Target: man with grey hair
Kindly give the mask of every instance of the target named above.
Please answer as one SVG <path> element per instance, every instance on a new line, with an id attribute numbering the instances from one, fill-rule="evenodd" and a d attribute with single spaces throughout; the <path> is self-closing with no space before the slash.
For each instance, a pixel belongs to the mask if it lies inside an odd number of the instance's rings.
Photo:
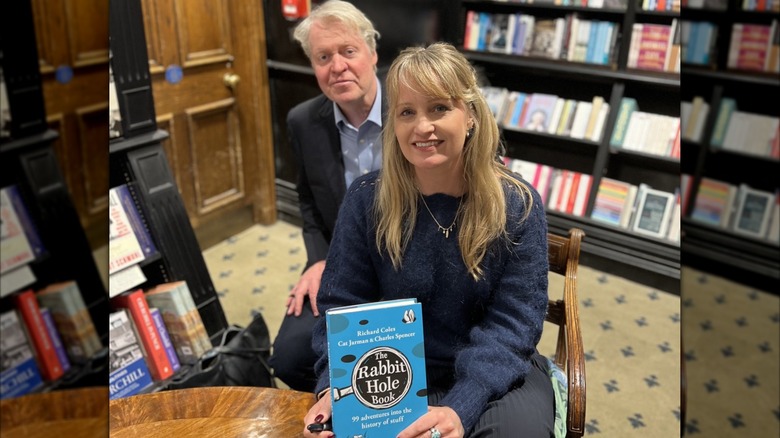
<path id="1" fill-rule="evenodd" d="M 286 305 L 287 311 L 273 346 L 271 362 L 275 375 L 292 389 L 312 392 L 316 382 L 313 367 L 316 357 L 311 347 L 311 331 L 318 313 L 317 294 L 338 211 L 347 188 L 356 177 L 377 169 L 381 166 L 382 156 L 381 133 L 383 112 L 381 84 L 376 74 L 378 57 L 376 50 L 376 40 L 379 36 L 370 20 L 351 3 L 339 0 L 330 0 L 317 7 L 295 28 L 294 37 L 300 44 L 311 63 L 322 94 L 297 105 L 288 113 L 287 120 L 289 140 L 298 164 L 297 189 L 303 223 L 303 238 L 307 253 L 306 266 L 298 282 L 291 290 Z"/>

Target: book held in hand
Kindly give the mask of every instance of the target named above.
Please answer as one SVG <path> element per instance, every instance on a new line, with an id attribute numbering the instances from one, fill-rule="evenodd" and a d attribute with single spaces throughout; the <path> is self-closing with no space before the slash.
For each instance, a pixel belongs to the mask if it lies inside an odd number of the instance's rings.
<path id="1" fill-rule="evenodd" d="M 427 411 L 427 387 L 421 305 L 414 299 L 403 299 L 335 308 L 326 312 L 329 365 L 334 432 L 340 437 L 395 436 Z"/>

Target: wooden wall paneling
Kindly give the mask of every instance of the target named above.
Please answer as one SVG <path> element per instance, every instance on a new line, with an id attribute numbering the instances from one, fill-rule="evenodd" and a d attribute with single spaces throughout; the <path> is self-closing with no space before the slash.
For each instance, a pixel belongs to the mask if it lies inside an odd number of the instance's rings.
<path id="1" fill-rule="evenodd" d="M 264 68 L 265 42 L 261 3 L 252 1 L 202 0 L 142 0 L 148 49 L 160 61 L 149 61 L 156 114 L 171 114 L 170 144 L 165 149 L 172 160 L 170 164 L 191 223 L 201 243 L 219 241 L 257 222 L 269 224 L 276 220 L 273 153 L 267 73 Z M 166 74 L 175 66 L 181 67 L 181 78 L 173 79 Z"/>
<path id="2" fill-rule="evenodd" d="M 107 19 L 108 3 L 103 0 L 78 1 L 72 0 L 49 1 L 32 0 L 33 12 L 45 108 L 50 125 L 56 122 L 56 128 L 61 134 L 55 147 L 62 166 L 62 172 L 82 224 L 93 248 L 107 244 L 108 228 L 106 217 L 107 210 L 108 168 L 107 138 L 108 124 L 108 23 Z"/>
<path id="3" fill-rule="evenodd" d="M 166 64 L 166 59 L 161 39 L 161 33 L 165 31 L 165 21 L 170 22 L 170 20 L 157 20 L 153 18 L 160 15 L 161 11 L 165 11 L 166 2 L 162 0 L 158 1 L 150 0 L 142 0 L 142 5 L 144 12 L 143 17 L 145 32 L 147 51 L 150 73 L 155 74 L 163 72 Z"/>
<path id="4" fill-rule="evenodd" d="M 67 32 L 65 20 L 61 19 L 64 15 L 64 6 L 63 2 L 44 0 L 32 0 L 31 4 L 33 11 L 37 46 L 41 73 L 52 73 L 58 65 L 64 64 L 69 57 L 67 43 Z"/>
<path id="5" fill-rule="evenodd" d="M 245 194 L 242 163 L 242 154 L 235 99 L 230 98 L 186 110 L 190 142 L 189 147 L 193 171 L 192 180 L 198 214 L 203 215 L 241 199 Z"/>
<path id="6" fill-rule="evenodd" d="M 241 109 L 238 113 L 242 139 L 252 139 L 252 144 L 244 148 L 244 152 L 248 197 L 252 204 L 254 221 L 265 224 L 273 223 L 277 220 L 275 178 L 275 163 L 270 92 L 268 70 L 265 66 L 267 57 L 266 48 L 266 35 L 263 6 L 262 1 L 254 2 L 231 2 L 234 30 L 233 37 L 233 46 L 236 52 L 251 57 L 245 62 L 233 64 L 234 72 L 240 76 L 242 81 L 234 94 Z"/>
<path id="7" fill-rule="evenodd" d="M 109 177 L 108 170 L 108 147 L 106 143 L 106 131 L 108 112 L 108 104 L 103 102 L 76 109 L 76 117 L 78 124 L 80 155 L 80 167 L 84 174 L 84 189 L 85 209 L 99 220 L 106 220 L 107 215 L 102 213 L 107 212 L 108 204 Z"/>
<path id="8" fill-rule="evenodd" d="M 70 63 L 75 67 L 106 63 L 108 57 L 108 25 L 107 21 L 109 2 L 104 0 L 65 0 L 65 9 L 71 58 Z"/>
<path id="9" fill-rule="evenodd" d="M 183 67 L 191 67 L 204 64 L 229 61 L 233 59 L 231 52 L 230 23 L 228 15 L 228 4 L 224 1 L 200 0 L 174 0 L 176 15 L 176 28 L 178 32 L 180 61 Z"/>

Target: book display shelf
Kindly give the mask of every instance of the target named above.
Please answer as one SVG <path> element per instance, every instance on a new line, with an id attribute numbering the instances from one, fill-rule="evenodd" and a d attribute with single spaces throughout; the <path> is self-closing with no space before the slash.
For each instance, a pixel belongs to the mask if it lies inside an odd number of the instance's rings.
<path id="1" fill-rule="evenodd" d="M 68 388 L 105 385 L 107 380 L 108 330 L 104 316 L 108 308 L 108 299 L 85 232 L 64 179 L 55 147 L 58 133 L 48 127 L 32 13 L 30 2 L 15 2 L 5 6 L 0 23 L 0 75 L 2 122 L 0 137 L 0 187 L 3 193 L 2 220 L 2 267 L 0 294 L 0 312 L 3 316 L 2 345 L 3 398 Z M 70 332 L 63 328 L 60 309 L 54 304 L 36 299 L 39 292 L 53 285 L 71 283 L 76 295 L 70 295 L 70 300 L 79 306 L 78 317 L 83 321 Z M 87 337 L 91 343 L 86 350 L 69 350 L 66 357 L 65 347 L 69 348 Z M 31 382 L 26 378 L 37 373 L 44 379 Z M 32 367 L 22 369 L 25 358 Z M 88 335 L 79 329 L 89 326 Z"/>
<path id="2" fill-rule="evenodd" d="M 689 1 L 683 7 L 682 15 L 685 20 L 712 28 L 706 60 L 694 59 L 682 63 L 682 101 L 692 104 L 689 125 L 698 122 L 701 126 L 691 137 L 683 140 L 683 159 L 681 172 L 688 188 L 687 203 L 682 216 L 683 246 L 683 263 L 705 271 L 728 276 L 741 283 L 777 293 L 780 276 L 780 242 L 778 238 L 778 195 L 780 188 L 777 177 L 780 170 L 780 132 L 778 128 L 780 93 L 780 77 L 778 73 L 780 4 L 776 1 L 756 2 L 737 0 L 703 1 Z"/>
<path id="3" fill-rule="evenodd" d="M 146 291 L 161 285 L 176 282 L 186 282 L 189 296 L 182 299 L 193 303 L 209 339 L 217 344 L 228 324 L 193 230 L 162 144 L 169 137 L 167 132 L 157 128 L 146 41 L 143 31 L 143 14 L 140 0 L 118 0 L 111 2 L 110 15 L 111 41 L 111 103 L 117 106 L 109 110 L 112 115 L 109 145 L 110 185 L 112 191 L 123 192 L 130 211 L 134 210 L 138 217 L 134 231 L 141 248 L 139 259 L 131 260 L 128 266 L 121 266 L 128 261 L 109 254 L 109 262 L 121 268 L 110 274 L 109 285 L 112 313 L 130 304 L 123 305 L 114 297 L 140 290 Z M 116 244 L 119 249 L 132 253 L 132 249 L 113 239 L 124 234 L 112 228 L 109 246 Z M 145 392 L 162 388 L 167 380 L 163 379 Z"/>
<path id="4" fill-rule="evenodd" d="M 654 232 L 643 232 L 643 226 L 619 226 L 600 220 L 600 187 L 610 183 L 625 183 L 675 196 L 679 192 L 680 154 L 676 153 L 654 153 L 614 138 L 630 119 L 630 111 L 621 122 L 622 106 L 631 101 L 634 111 L 668 121 L 663 143 L 673 147 L 679 128 L 680 109 L 679 42 L 679 4 L 631 1 L 593 1 L 568 5 L 564 2 L 511 2 L 465 0 L 460 3 L 460 33 L 449 36 L 451 42 L 459 46 L 483 75 L 487 85 L 535 97 L 526 109 L 514 106 L 516 116 L 532 110 L 537 95 L 552 95 L 563 101 L 585 102 L 584 107 L 590 110 L 596 105 L 607 108 L 598 124 L 600 136 L 575 134 L 577 121 L 567 127 L 555 113 L 554 106 L 549 106 L 553 122 L 558 121 L 558 129 L 534 130 L 511 121 L 511 116 L 499 120 L 506 146 L 506 157 L 590 176 L 591 185 L 583 211 L 574 215 L 547 203 L 549 229 L 564 234 L 571 226 L 583 229 L 588 237 L 583 245 L 582 264 L 625 276 L 672 293 L 679 293 L 680 260 L 679 240 Z M 637 204 L 635 210 L 646 211 Z"/>
<path id="5" fill-rule="evenodd" d="M 520 93 L 554 95 L 565 100 L 592 102 L 598 96 L 599 105 L 610 107 L 604 114 L 600 139 L 575 138 L 567 134 L 532 131 L 503 124 L 502 134 L 507 148 L 506 157 L 590 176 L 591 186 L 582 214 L 575 215 L 547 208 L 550 231 L 565 233 L 571 226 L 584 229 L 588 237 L 583 246 L 582 263 L 673 293 L 679 293 L 680 259 L 679 240 L 631 230 L 591 218 L 602 179 L 606 178 L 679 196 L 680 159 L 670 155 L 662 155 L 610 145 L 623 98 L 635 101 L 635 110 L 667 118 L 680 118 L 679 40 L 680 36 L 679 2 L 642 3 L 624 0 L 591 1 L 589 6 L 537 0 L 533 2 L 464 0 L 456 3 L 440 0 L 383 2 L 357 0 L 352 2 L 370 18 L 381 35 L 378 46 L 380 76 L 400 50 L 408 46 L 446 41 L 461 49 L 485 79 L 485 85 Z M 264 5 L 266 29 L 269 43 L 267 49 L 276 158 L 278 212 L 286 219 L 300 222 L 295 185 L 297 175 L 287 138 L 285 122 L 287 112 L 296 104 L 320 93 L 308 61 L 290 35 L 298 21 L 284 19 L 278 2 L 266 1 Z M 549 29 L 534 48 L 533 33 L 528 33 L 528 50 L 514 50 L 522 42 L 513 40 L 521 26 L 528 30 L 529 16 L 542 29 Z M 468 33 L 468 22 L 480 12 L 490 24 L 483 27 L 484 33 Z M 579 47 L 571 35 L 574 21 L 583 30 Z M 526 16 L 523 20 L 508 20 L 515 15 Z"/>

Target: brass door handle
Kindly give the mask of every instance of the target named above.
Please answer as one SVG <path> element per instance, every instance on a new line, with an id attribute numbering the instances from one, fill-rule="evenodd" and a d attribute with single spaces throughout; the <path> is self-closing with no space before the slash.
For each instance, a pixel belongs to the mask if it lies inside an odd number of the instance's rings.
<path id="1" fill-rule="evenodd" d="M 240 76 L 236 74 L 230 73 L 226 73 L 223 77 L 223 83 L 224 85 L 234 91 L 237 85 L 240 81 Z"/>

